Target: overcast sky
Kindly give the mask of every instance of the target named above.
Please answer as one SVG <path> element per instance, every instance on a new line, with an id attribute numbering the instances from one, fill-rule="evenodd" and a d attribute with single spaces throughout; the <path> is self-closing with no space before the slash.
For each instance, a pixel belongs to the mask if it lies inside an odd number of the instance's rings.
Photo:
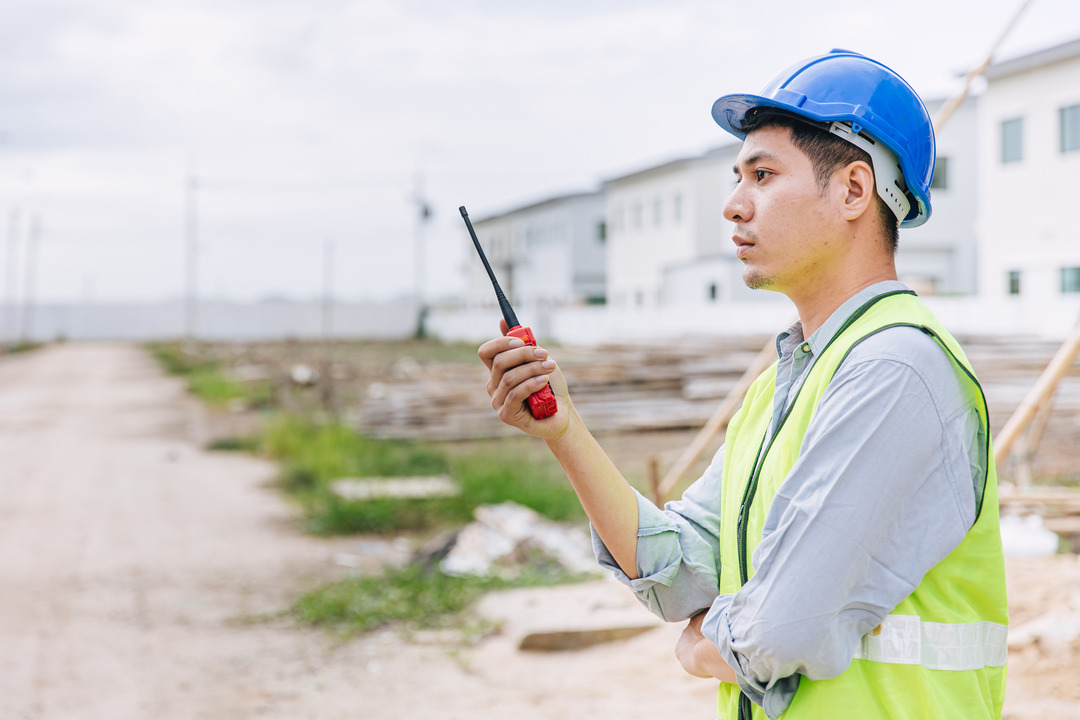
<path id="1" fill-rule="evenodd" d="M 708 115 L 713 99 L 727 92 L 757 91 L 782 68 L 803 57 L 841 47 L 871 54 L 902 74 L 926 97 L 943 97 L 961 87 L 956 75 L 979 63 L 1021 1 L 922 0 L 850 3 L 596 0 L 518 3 L 507 0 L 184 0 L 5 0 L 0 49 L 0 299 L 22 294 L 25 260 L 34 222 L 39 223 L 36 297 L 51 301 L 136 301 L 180 297 L 184 292 L 185 190 L 189 175 L 195 175 L 200 296 L 241 300 L 316 297 L 324 286 L 323 247 L 334 243 L 334 294 L 345 300 L 407 296 L 414 288 L 415 191 L 419 188 L 435 212 L 425 232 L 425 291 L 431 298 L 457 289 L 467 240 L 456 208 L 464 203 L 474 218 L 561 193 L 595 189 L 603 179 L 730 141 Z M 1074 0 L 1034 0 L 998 56 L 1003 58 L 1080 37 L 1080 4 Z"/>

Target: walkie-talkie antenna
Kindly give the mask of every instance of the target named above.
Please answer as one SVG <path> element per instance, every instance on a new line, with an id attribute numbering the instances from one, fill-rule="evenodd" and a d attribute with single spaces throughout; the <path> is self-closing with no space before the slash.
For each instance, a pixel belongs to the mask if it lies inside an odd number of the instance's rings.
<path id="1" fill-rule="evenodd" d="M 467 227 L 474 245 L 482 261 L 492 283 L 504 319 L 507 325 L 506 336 L 520 340 L 527 346 L 536 346 L 536 340 L 532 333 L 531 329 L 520 325 L 516 316 L 499 284 L 480 244 L 465 207 L 460 206 L 460 213 Z M 527 400 L 528 409 L 534 418 L 543 419 L 555 415 L 558 410 L 558 405 L 550 384 L 545 384 L 544 387 L 530 395 Z"/>
<path id="2" fill-rule="evenodd" d="M 514 328 L 520 325 L 510 304 L 501 288 L 480 244 L 465 207 L 461 206 L 459 210 L 469 232 L 473 243 L 481 259 L 494 288 L 501 311 L 508 328 Z"/>

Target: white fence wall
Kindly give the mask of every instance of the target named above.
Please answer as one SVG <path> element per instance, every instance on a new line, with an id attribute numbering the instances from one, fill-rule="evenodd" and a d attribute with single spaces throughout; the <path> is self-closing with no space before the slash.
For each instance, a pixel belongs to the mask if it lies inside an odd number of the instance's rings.
<path id="1" fill-rule="evenodd" d="M 412 336 L 416 329 L 418 316 L 416 305 L 409 303 L 383 304 L 334 304 L 327 315 L 323 303 L 313 301 L 252 303 L 201 302 L 196 313 L 195 336 L 201 339 L 224 341 L 251 341 L 293 338 L 316 339 L 326 334 L 332 337 L 399 338 Z M 3 341 L 26 339 L 38 341 L 69 340 L 130 340 L 135 341 L 178 338 L 185 335 L 185 306 L 181 301 L 140 305 L 38 305 L 29 316 L 21 308 L 11 309 L 0 305 L 0 317 L 5 319 L 0 335 Z"/>
<path id="2" fill-rule="evenodd" d="M 521 321 L 531 327 L 540 340 L 583 345 L 673 339 L 689 336 L 743 336 L 776 334 L 796 318 L 793 306 L 779 294 L 774 301 L 646 308 L 616 308 L 609 306 L 581 306 L 560 308 L 523 306 L 516 308 Z M 334 304 L 327 329 L 323 303 L 204 303 L 200 304 L 196 325 L 196 337 L 209 340 L 242 341 L 321 338 L 325 327 L 331 337 L 386 339 L 411 337 L 417 328 L 418 312 L 414 303 L 374 304 Z M 184 306 L 180 302 L 140 305 L 38 306 L 30 317 L 30 333 L 23 331 L 24 314 L 0 306 L 0 342 L 26 338 L 43 342 L 63 338 L 75 340 L 143 340 L 177 338 L 184 335 Z M 969 297 L 927 297 L 926 303 L 955 335 L 987 335 L 1064 340 L 1080 317 L 1080 295 L 1040 297 L 1011 296 L 988 299 Z M 498 310 L 432 308 L 425 324 L 429 334 L 443 339 L 482 342 L 498 333 Z"/>
<path id="3" fill-rule="evenodd" d="M 723 336 L 770 335 L 785 329 L 796 317 L 794 307 L 780 296 L 776 302 L 733 303 L 708 306 L 641 308 L 617 308 L 598 306 L 537 310 L 525 307 L 516 309 L 519 319 L 534 330 L 541 342 L 547 339 L 567 344 L 591 344 L 669 339 L 692 335 Z M 1064 340 L 1080 317 L 1080 296 L 1057 298 L 1053 300 L 1026 301 L 1022 296 L 987 300 L 974 297 L 953 297 L 938 296 L 925 298 L 926 303 L 950 331 L 957 335 L 993 335 L 1054 340 Z M 483 341 L 497 333 L 498 312 L 433 311 L 428 326 L 433 334 L 446 340 Z"/>

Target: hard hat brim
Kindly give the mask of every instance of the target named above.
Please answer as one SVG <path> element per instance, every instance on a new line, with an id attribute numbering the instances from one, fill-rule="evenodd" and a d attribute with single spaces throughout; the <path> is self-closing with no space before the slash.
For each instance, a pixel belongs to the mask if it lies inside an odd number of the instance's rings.
<path id="1" fill-rule="evenodd" d="M 745 139 L 747 133 L 741 130 L 747 113 L 752 109 L 758 107 L 771 107 L 787 111 L 801 117 L 820 123 L 843 122 L 859 123 L 864 119 L 851 113 L 835 113 L 821 114 L 802 106 L 755 94 L 729 94 L 721 97 L 714 102 L 711 112 L 714 121 L 723 129 L 741 140 Z M 916 201 L 908 218 L 901 221 L 900 226 L 904 228 L 915 227 L 924 224 L 930 215 L 929 196 L 908 185 Z"/>

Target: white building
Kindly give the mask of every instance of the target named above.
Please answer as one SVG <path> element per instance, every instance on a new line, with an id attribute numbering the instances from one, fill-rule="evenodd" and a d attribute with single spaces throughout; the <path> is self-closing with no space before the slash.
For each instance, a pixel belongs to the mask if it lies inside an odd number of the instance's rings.
<path id="1" fill-rule="evenodd" d="M 974 295 L 977 291 L 977 239 L 975 227 L 978 191 L 977 154 L 977 100 L 969 98 L 961 104 L 936 135 L 937 154 L 935 172 L 931 186 L 932 215 L 928 222 L 919 227 L 901 230 L 896 261 L 898 276 L 921 294 Z M 926 104 L 933 118 L 945 101 L 931 101 Z"/>
<path id="2" fill-rule="evenodd" d="M 599 191 L 556 197 L 472 222 L 479 240 L 502 288 L 515 307 L 550 307 L 603 302 L 605 295 L 605 247 L 606 237 L 603 197 Z M 483 265 L 472 246 L 471 240 L 466 234 L 464 239 L 469 245 L 466 263 L 467 281 L 465 299 L 467 306 L 476 307 L 496 306 L 495 296 Z"/>
<path id="3" fill-rule="evenodd" d="M 697 157 L 683 158 L 608 180 L 604 184 L 609 235 L 607 266 L 609 304 L 615 307 L 654 307 L 682 301 L 695 293 L 699 294 L 698 302 L 709 302 L 708 287 L 712 284 L 728 285 L 729 268 L 719 265 L 713 274 L 721 276 L 714 284 L 708 273 L 694 272 L 696 288 L 686 288 L 670 280 L 669 274 L 730 248 L 731 225 L 722 218 L 723 203 L 733 186 L 732 166 L 739 144 L 730 144 Z"/>
<path id="4" fill-rule="evenodd" d="M 723 204 L 735 185 L 732 169 L 741 144 L 736 141 L 698 157 L 680 159 L 610 180 L 605 185 L 609 232 L 608 263 L 609 302 L 616 307 L 640 307 L 770 301 L 777 300 L 774 293 L 746 289 L 730 238 L 734 228 L 722 217 Z M 975 100 L 968 100 L 956 111 L 938 138 L 938 163 L 932 191 L 933 218 L 922 227 L 901 231 L 897 264 L 899 276 L 924 294 L 971 294 L 975 292 L 976 237 L 974 227 L 976 196 Z M 943 103 L 930 103 L 931 112 Z"/>
<path id="5" fill-rule="evenodd" d="M 1080 228 L 1076 216 L 1080 171 L 1080 39 L 992 65 L 986 72 L 987 86 L 979 101 L 979 166 L 980 184 L 978 233 L 980 237 L 979 277 L 980 293 L 989 299 L 1016 296 L 1038 303 L 1072 299 L 1080 292 Z"/>

